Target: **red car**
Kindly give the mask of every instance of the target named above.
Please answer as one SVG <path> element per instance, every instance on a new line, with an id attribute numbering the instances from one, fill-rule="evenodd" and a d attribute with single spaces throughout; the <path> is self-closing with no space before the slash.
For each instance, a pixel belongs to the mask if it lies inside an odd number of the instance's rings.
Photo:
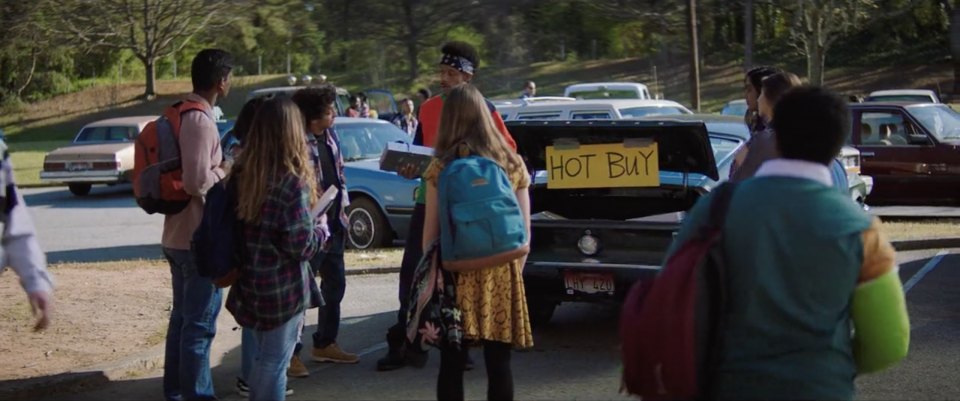
<path id="1" fill-rule="evenodd" d="M 850 104 L 852 126 L 850 144 L 861 151 L 862 173 L 873 177 L 874 186 L 869 198 L 870 204 L 924 205 L 955 204 L 960 197 L 960 115 L 946 104 L 906 102 L 875 103 L 874 102 Z"/>

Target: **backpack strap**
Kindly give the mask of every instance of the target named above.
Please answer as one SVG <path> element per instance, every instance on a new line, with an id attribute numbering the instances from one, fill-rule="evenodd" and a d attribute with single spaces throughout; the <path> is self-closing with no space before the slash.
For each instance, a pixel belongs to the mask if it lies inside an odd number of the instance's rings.
<path id="1" fill-rule="evenodd" d="M 737 183 L 731 182 L 726 182 L 714 189 L 714 196 L 711 202 L 708 220 L 706 226 L 707 229 L 723 229 L 730 204 Z"/>

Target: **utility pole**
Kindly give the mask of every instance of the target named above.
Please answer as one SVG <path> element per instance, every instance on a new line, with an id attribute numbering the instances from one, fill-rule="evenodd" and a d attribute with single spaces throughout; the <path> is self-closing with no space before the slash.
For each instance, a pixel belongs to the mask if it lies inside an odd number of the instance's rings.
<path id="1" fill-rule="evenodd" d="M 753 0 L 744 0 L 744 49 L 745 50 L 744 57 L 744 70 L 746 71 L 753 67 L 754 29 L 754 19 Z"/>
<path id="2" fill-rule="evenodd" d="M 700 84 L 699 57 L 697 27 L 696 4 L 696 0 L 688 0 L 688 24 L 690 39 L 690 65 L 691 105 L 698 113 L 700 110 Z"/>

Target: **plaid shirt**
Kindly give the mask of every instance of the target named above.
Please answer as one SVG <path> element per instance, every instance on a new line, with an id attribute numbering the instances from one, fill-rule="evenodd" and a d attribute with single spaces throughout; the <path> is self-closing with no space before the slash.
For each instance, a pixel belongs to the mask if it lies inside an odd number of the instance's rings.
<path id="1" fill-rule="evenodd" d="M 336 164 L 336 169 L 338 176 L 341 203 L 339 219 L 344 229 L 349 226 L 349 221 L 346 212 L 346 210 L 349 205 L 349 197 L 347 193 L 347 187 L 344 169 L 344 162 L 339 144 L 339 139 L 334 130 L 331 128 L 326 130 L 327 135 L 323 136 L 326 140 L 326 144 L 332 151 L 333 158 Z M 320 185 L 323 181 L 323 171 L 321 167 L 319 152 L 326 150 L 320 147 L 320 142 L 317 135 L 308 132 L 307 140 L 311 153 L 311 157 L 315 170 L 315 174 Z"/>
<path id="2" fill-rule="evenodd" d="M 246 224 L 244 230 L 247 256 L 237 281 L 230 290 L 226 306 L 241 326 L 260 331 L 267 331 L 278 327 L 311 306 L 311 287 L 308 281 L 314 278 L 308 262 L 319 250 L 327 235 L 324 224 L 316 224 L 310 213 L 309 197 L 304 183 L 291 173 L 277 178 L 275 185 L 269 189 L 266 200 L 261 207 L 259 224 Z"/>

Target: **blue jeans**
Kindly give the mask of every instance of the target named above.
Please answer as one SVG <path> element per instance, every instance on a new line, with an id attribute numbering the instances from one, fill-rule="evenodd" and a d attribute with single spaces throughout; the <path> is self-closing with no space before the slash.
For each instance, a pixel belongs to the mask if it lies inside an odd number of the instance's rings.
<path id="1" fill-rule="evenodd" d="M 188 250 L 163 248 L 163 252 L 171 267 L 173 294 L 173 304 L 170 316 L 166 340 L 163 385 L 164 396 L 168 400 L 193 400 L 216 399 L 210 371 L 209 358 L 212 341 L 216 333 L 216 321 L 221 308 L 221 290 L 217 288 L 209 278 L 199 276 L 191 254 Z"/>
<path id="2" fill-rule="evenodd" d="M 241 348 L 241 379 L 249 384 L 254 363 L 259 352 L 253 329 L 242 327 Z"/>
<path id="3" fill-rule="evenodd" d="M 303 314 L 297 314 L 280 326 L 268 331 L 252 331 L 258 351 L 248 382 L 250 389 L 249 401 L 270 400 L 284 400 L 287 381 L 286 371 L 290 360 L 293 354 L 299 329 L 299 325 L 303 318 Z"/>
<path id="4" fill-rule="evenodd" d="M 313 269 L 321 278 L 320 290 L 324 303 L 318 310 L 318 322 L 317 331 L 312 335 L 314 348 L 323 348 L 335 342 L 338 336 L 341 314 L 340 305 L 344 296 L 346 283 L 344 256 L 343 252 L 344 246 L 344 230 L 340 228 L 331 234 L 329 251 L 318 253 L 310 262 Z"/>

